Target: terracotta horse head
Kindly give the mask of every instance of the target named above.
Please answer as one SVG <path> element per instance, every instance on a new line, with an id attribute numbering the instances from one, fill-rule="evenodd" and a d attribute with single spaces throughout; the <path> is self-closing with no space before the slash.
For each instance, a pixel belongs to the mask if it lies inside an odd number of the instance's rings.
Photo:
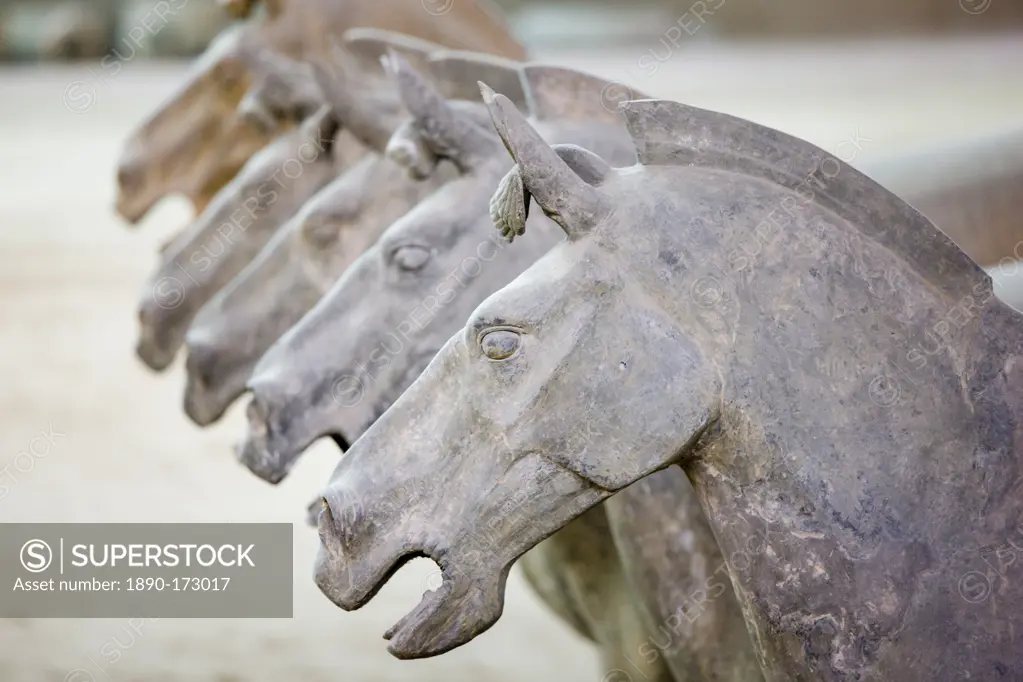
<path id="1" fill-rule="evenodd" d="M 432 164 L 421 159 L 446 159 L 458 169 L 458 177 L 445 184 L 390 227 L 345 272 L 325 297 L 265 355 L 250 380 L 250 436 L 240 454 L 252 471 L 272 482 L 280 481 L 301 454 L 316 438 L 332 434 L 341 443 L 352 443 L 418 375 L 466 315 L 488 295 L 510 281 L 562 238 L 556 227 L 540 214 L 533 220 L 535 235 L 523 249 L 507 253 L 490 223 L 489 198 L 511 163 L 479 100 L 463 108 L 400 60 L 394 61 L 394 78 L 413 120 L 393 137 L 388 148 L 413 170 Z M 478 77 L 487 71 L 518 88 L 514 98 L 539 113 L 536 123 L 553 142 L 586 142 L 623 163 L 634 153 L 619 119 L 600 105 L 599 91 L 607 82 L 586 74 L 554 67 L 495 63 L 485 58 L 455 54 L 430 58 L 438 83 L 469 83 L 478 97 L 477 78 L 466 78 L 473 69 Z M 565 94 L 569 91 L 590 103 L 588 108 Z M 563 154 L 574 154 L 573 148 L 562 147 Z"/>
<path id="2" fill-rule="evenodd" d="M 254 260 L 227 285 L 215 293 L 197 315 L 187 337 L 189 356 L 204 359 L 187 365 L 186 405 L 207 424 L 218 418 L 243 391 L 252 369 L 266 350 L 314 304 L 344 270 L 390 224 L 451 175 L 451 168 L 440 169 L 432 181 L 420 182 L 410 178 L 405 170 L 384 156 L 390 137 L 408 118 L 381 67 L 379 57 L 385 49 L 393 49 L 412 61 L 424 64 L 429 54 L 438 50 L 438 45 L 387 32 L 367 29 L 349 33 L 328 64 L 316 64 L 309 70 L 315 86 L 344 129 L 369 151 L 367 155 L 338 175 L 285 223 Z M 206 367 L 222 368 L 219 372 L 207 371 Z"/>

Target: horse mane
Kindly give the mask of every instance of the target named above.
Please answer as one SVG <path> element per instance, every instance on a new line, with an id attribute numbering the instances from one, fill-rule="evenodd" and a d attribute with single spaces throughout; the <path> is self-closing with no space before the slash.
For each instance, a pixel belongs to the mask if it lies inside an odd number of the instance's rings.
<path id="1" fill-rule="evenodd" d="M 415 37 L 389 30 L 365 27 L 346 30 L 342 36 L 342 44 L 346 50 L 375 75 L 383 75 L 380 59 L 392 49 L 409 62 L 414 68 L 424 69 L 430 54 L 446 49 L 440 45 Z"/>
<path id="2" fill-rule="evenodd" d="M 252 14 L 254 7 L 257 3 L 257 0 L 218 0 L 218 5 L 226 11 L 232 18 L 239 19 L 249 18 Z"/>
<path id="3" fill-rule="evenodd" d="M 479 102 L 480 95 L 478 82 L 482 81 L 497 88 L 519 107 L 527 108 L 528 102 L 522 75 L 522 64 L 516 61 L 484 53 L 456 50 L 441 50 L 430 55 L 428 59 L 428 73 L 432 80 L 446 99 L 465 100 Z"/>
<path id="4" fill-rule="evenodd" d="M 495 26 L 502 29 L 511 36 L 511 25 L 509 24 L 507 16 L 504 10 L 498 3 L 493 0 L 472 0 L 471 4 L 478 8 Z"/>
<path id="5" fill-rule="evenodd" d="M 530 99 L 529 116 L 535 120 L 549 120 L 602 122 L 621 126 L 622 120 L 613 97 L 616 94 L 629 94 L 628 99 L 644 99 L 645 95 L 619 83 L 575 69 L 534 62 L 524 64 L 522 68 L 526 90 Z M 495 92 L 503 92 L 495 87 Z"/>
<path id="6" fill-rule="evenodd" d="M 958 298 L 969 294 L 977 283 L 990 282 L 989 276 L 928 219 L 910 205 L 866 175 L 809 142 L 743 119 L 666 100 L 645 99 L 625 101 L 621 107 L 641 166 L 694 166 L 740 174 L 771 183 L 791 191 L 803 190 L 812 192 L 814 203 L 830 211 L 903 259 L 924 279 L 947 296 Z"/>

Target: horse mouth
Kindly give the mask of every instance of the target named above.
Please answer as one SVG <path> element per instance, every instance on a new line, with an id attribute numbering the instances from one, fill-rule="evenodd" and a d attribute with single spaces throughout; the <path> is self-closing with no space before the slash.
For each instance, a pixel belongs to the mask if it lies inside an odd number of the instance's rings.
<path id="1" fill-rule="evenodd" d="M 388 651 L 398 659 L 414 659 L 438 656 L 467 643 L 490 628 L 500 617 L 503 609 L 504 587 L 509 569 L 498 569 L 493 566 L 481 566 L 467 563 L 462 566 L 465 570 L 453 568 L 453 563 L 440 562 L 442 582 L 436 589 L 426 591 L 418 605 L 385 633 L 384 638 L 389 641 Z"/>
<path id="2" fill-rule="evenodd" d="M 451 598 L 454 591 L 452 582 L 445 576 L 444 581 L 439 588 L 424 593 L 419 604 L 384 634 L 384 639 L 389 641 L 388 650 L 391 654 L 400 659 L 415 659 L 439 655 L 471 640 L 476 633 L 466 633 L 456 636 L 457 642 L 451 639 L 451 627 L 456 627 L 460 620 L 458 615 L 459 607 Z M 448 635 L 447 642 L 439 645 L 433 641 L 433 634 L 438 631 Z"/>
<path id="3" fill-rule="evenodd" d="M 367 556 L 359 560 L 354 558 L 348 540 L 349 526 L 355 524 L 359 511 L 347 506 L 333 507 L 322 496 L 317 520 L 317 526 L 320 539 L 320 547 L 316 561 L 314 573 L 315 582 L 326 597 L 346 612 L 358 610 L 371 601 L 382 587 L 408 562 L 418 557 L 432 558 L 425 550 L 410 548 L 398 548 L 390 552 L 380 545 L 369 547 Z"/>
<path id="4" fill-rule="evenodd" d="M 235 357 L 218 349 L 211 352 L 198 352 L 195 347 L 189 345 L 185 363 L 186 376 L 184 402 L 184 408 L 187 416 L 197 425 L 205 427 L 221 419 L 237 398 L 244 394 L 246 381 L 250 370 Z"/>
<path id="5" fill-rule="evenodd" d="M 235 445 L 234 450 L 236 459 L 252 473 L 261 479 L 276 486 L 286 477 L 290 470 L 290 464 L 283 463 L 284 457 L 283 453 L 272 449 L 267 439 L 255 437 L 250 433 L 243 442 Z"/>
<path id="6" fill-rule="evenodd" d="M 311 433 L 295 438 L 281 433 L 279 429 L 275 428 L 274 411 L 266 400 L 261 399 L 257 392 L 250 389 L 252 397 L 246 409 L 248 428 L 245 440 L 234 447 L 236 459 L 258 477 L 274 485 L 278 484 L 287 477 L 300 456 L 312 442 L 322 435 L 329 437 L 339 448 L 342 454 L 350 448 L 350 442 L 339 432 L 324 434 Z"/>
<path id="7" fill-rule="evenodd" d="M 463 631 L 462 624 L 473 619 L 474 614 L 464 612 L 463 600 L 452 598 L 455 594 L 472 588 L 471 583 L 455 579 L 449 568 L 445 567 L 441 569 L 442 581 L 438 588 L 425 590 L 418 605 L 388 630 L 383 637 L 389 641 L 388 652 L 400 659 L 412 659 L 436 656 L 468 642 L 486 628 L 471 627 Z M 409 550 L 382 557 L 377 567 L 368 567 L 368 561 L 358 568 L 346 557 L 331 556 L 322 546 L 316 569 L 316 581 L 322 592 L 338 606 L 346 611 L 357 610 L 369 603 L 379 591 L 398 571 L 415 558 L 435 558 L 425 550 Z M 320 512 L 321 527 L 326 512 Z"/>
<path id="8" fill-rule="evenodd" d="M 346 514 L 344 510 L 337 512 L 323 500 L 318 519 L 321 546 L 316 560 L 315 581 L 323 594 L 345 611 L 357 610 L 371 601 L 382 587 L 410 560 L 421 557 L 432 559 L 440 568 L 441 584 L 434 589 L 425 589 L 419 604 L 384 633 L 390 654 L 400 659 L 413 659 L 437 656 L 464 644 L 491 627 L 500 617 L 503 607 L 504 586 L 508 571 L 463 558 L 461 568 L 455 568 L 454 552 L 426 549 L 426 542 L 388 548 L 375 545 L 367 548 L 367 556 L 357 559 L 351 556 L 351 548 L 341 536 L 346 532 L 335 523 L 335 513 Z"/>
<path id="9" fill-rule="evenodd" d="M 159 196 L 147 197 L 143 200 L 130 198 L 119 189 L 118 195 L 115 201 L 115 210 L 130 226 L 137 226 L 142 220 L 153 208 L 159 200 Z"/>
<path id="10" fill-rule="evenodd" d="M 289 447 L 286 451 L 280 447 L 279 438 L 275 438 L 272 424 L 263 402 L 254 396 L 246 408 L 246 416 L 248 424 L 248 430 L 245 440 L 240 444 L 235 446 L 235 454 L 237 459 L 256 476 L 274 485 L 280 483 L 288 474 L 296 456 Z"/>
<path id="11" fill-rule="evenodd" d="M 137 358 L 150 369 L 157 372 L 161 372 L 167 369 L 174 361 L 176 353 L 157 343 L 150 335 L 142 334 L 137 342 L 135 351 Z"/>
<path id="12" fill-rule="evenodd" d="M 345 453 L 350 449 L 351 445 L 350 441 L 345 436 L 339 432 L 335 432 L 327 434 L 339 448 L 341 453 Z"/>
<path id="13" fill-rule="evenodd" d="M 201 427 L 209 426 L 221 418 L 229 407 L 230 401 L 219 400 L 205 387 L 191 377 L 187 377 L 186 382 L 183 409 L 186 415 L 192 422 Z"/>

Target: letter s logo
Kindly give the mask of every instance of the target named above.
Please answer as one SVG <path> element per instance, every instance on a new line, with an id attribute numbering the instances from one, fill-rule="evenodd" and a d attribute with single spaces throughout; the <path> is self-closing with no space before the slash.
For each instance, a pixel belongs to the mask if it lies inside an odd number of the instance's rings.
<path id="1" fill-rule="evenodd" d="M 47 569 L 50 565 L 52 561 L 52 550 L 46 542 L 38 539 L 33 539 L 25 543 L 21 549 L 20 556 L 21 563 L 26 570 L 32 573 L 38 573 Z"/>

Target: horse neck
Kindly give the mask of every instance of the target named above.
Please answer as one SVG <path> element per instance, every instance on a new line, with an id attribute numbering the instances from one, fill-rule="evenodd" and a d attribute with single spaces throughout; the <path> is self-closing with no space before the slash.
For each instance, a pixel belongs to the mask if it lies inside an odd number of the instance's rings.
<path id="1" fill-rule="evenodd" d="M 683 168 L 647 173 L 643 167 L 620 174 L 605 187 L 623 208 L 595 235 L 610 244 L 628 283 L 677 322 L 678 333 L 695 341 L 720 384 L 720 417 L 681 462 L 696 489 L 719 542 L 770 681 L 829 679 L 837 666 L 868 679 L 935 679 L 955 661 L 958 627 L 975 628 L 976 612 L 959 612 L 970 604 L 954 595 L 957 580 L 972 569 L 973 548 L 999 544 L 1019 518 L 1023 460 L 1023 318 L 993 297 L 988 279 L 961 264 L 942 239 L 932 245 L 922 226 L 897 224 L 853 225 L 817 201 L 828 200 L 818 193 L 785 213 L 775 213 L 793 194 L 725 172 Z M 900 636 L 932 636 L 924 663 Z M 714 283 L 718 296 L 710 301 L 700 298 L 699 279 Z M 827 640 L 821 655 L 806 656 L 806 643 Z M 905 245 L 916 243 L 923 251 L 908 258 Z"/>
<path id="2" fill-rule="evenodd" d="M 982 285 L 968 299 L 952 299 L 908 268 L 904 260 L 859 232 L 834 224 L 820 232 L 779 233 L 776 243 L 742 252 L 748 261 L 723 305 L 732 325 L 715 350 L 723 379 L 721 422 L 687 468 L 714 521 L 725 555 L 740 551 L 746 538 L 764 524 L 777 531 L 750 576 L 766 571 L 777 580 L 738 582 L 737 591 L 747 602 L 756 630 L 790 629 L 756 604 L 770 604 L 781 613 L 803 613 L 810 594 L 819 613 L 842 614 L 887 637 L 903 626 L 913 588 L 938 558 L 999 539 L 984 518 L 1014 517 L 1018 460 L 1016 444 L 1023 436 L 1011 433 L 1019 418 L 1021 370 L 1010 376 L 1004 370 L 1023 351 L 1021 322 Z M 806 663 L 783 646 L 784 636 L 769 643 L 767 656 L 786 679 L 798 679 Z M 895 596 L 887 613 L 872 610 L 891 590 L 883 585 L 864 588 L 864 581 L 880 574 L 907 591 Z M 853 650 L 866 633 L 850 630 Z"/>
<path id="3" fill-rule="evenodd" d="M 821 679 L 833 660 L 830 655 L 808 660 L 791 643 L 833 631 L 842 633 L 839 649 L 855 653 L 848 668 L 876 672 L 902 654 L 912 654 L 914 644 L 894 644 L 899 632 L 924 633 L 933 621 L 950 625 L 927 636 L 934 650 L 926 668 L 948 666 L 958 637 L 976 621 L 975 613 L 959 613 L 970 605 L 955 593 L 959 579 L 971 571 L 988 571 L 975 548 L 1002 546 L 1020 517 L 1023 367 L 1019 319 L 995 300 L 980 314 L 985 332 L 976 326 L 963 334 L 956 345 L 925 356 L 926 365 L 914 365 L 905 358 L 911 350 L 935 351 L 918 325 L 890 345 L 889 352 L 874 356 L 857 331 L 836 320 L 834 332 L 826 340 L 822 330 L 810 336 L 795 320 L 780 319 L 780 326 L 761 325 L 726 375 L 721 422 L 706 437 L 695 460 L 686 465 L 726 557 L 752 633 L 772 633 L 760 640 L 773 679 Z M 742 554 L 757 532 L 770 538 L 752 558 Z M 885 641 L 887 661 L 876 665 L 869 642 Z M 934 679 L 934 675 L 913 678 L 910 663 L 892 668 L 902 679 Z M 998 348 L 988 336 L 1015 335 L 1012 347 Z M 913 610 L 923 594 L 934 595 L 924 612 Z M 881 325 L 865 334 L 888 337 L 892 330 Z"/>

